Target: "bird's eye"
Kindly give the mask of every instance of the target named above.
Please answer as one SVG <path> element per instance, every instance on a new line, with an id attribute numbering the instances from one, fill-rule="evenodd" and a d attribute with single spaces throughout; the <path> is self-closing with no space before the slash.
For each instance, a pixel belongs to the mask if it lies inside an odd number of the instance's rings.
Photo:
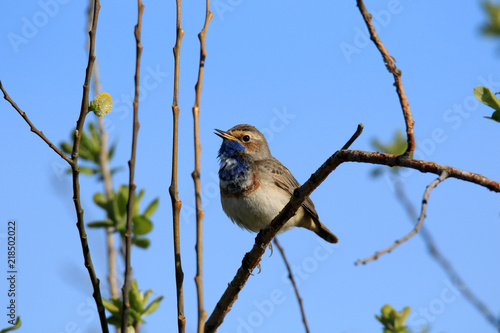
<path id="1" fill-rule="evenodd" d="M 248 135 L 244 135 L 246 136 L 243 136 L 242 140 L 245 142 L 251 141 L 250 140 L 250 136 Z"/>

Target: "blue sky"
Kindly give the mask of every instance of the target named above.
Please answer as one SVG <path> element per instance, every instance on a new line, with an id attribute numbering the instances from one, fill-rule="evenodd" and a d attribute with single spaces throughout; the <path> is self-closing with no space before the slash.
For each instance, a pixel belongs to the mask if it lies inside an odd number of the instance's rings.
<path id="1" fill-rule="evenodd" d="M 205 308 L 210 313 L 254 241 L 254 235 L 238 228 L 224 215 L 219 202 L 216 154 L 222 140 L 213 134 L 213 128 L 227 129 L 239 123 L 253 124 L 267 136 L 273 155 L 282 161 L 302 183 L 351 136 L 359 122 L 365 125 L 364 132 L 351 148 L 372 150 L 371 139 L 389 141 L 404 124 L 391 76 L 385 69 L 380 55 L 366 36 L 366 29 L 354 1 L 277 2 L 213 0 L 214 17 L 208 30 L 206 67 L 201 104 L 202 180 L 204 210 Z M 398 309 L 411 306 L 410 328 L 416 331 L 425 324 L 434 332 L 494 332 L 426 252 L 425 245 L 418 235 L 391 253 L 363 267 L 352 264 L 388 245 L 412 229 L 405 211 L 397 201 L 389 177 L 371 178 L 372 165 L 344 163 L 311 195 L 321 219 L 341 240 L 333 247 L 306 230 L 296 229 L 279 236 L 298 279 L 311 332 L 378 332 L 382 327 L 373 317 L 386 302 Z M 500 91 L 498 44 L 479 34 L 486 17 L 479 2 L 389 0 L 365 4 L 374 15 L 380 36 L 403 73 L 403 81 L 415 121 L 416 157 L 482 174 L 492 179 L 500 179 L 499 124 L 482 118 L 492 112 L 473 98 L 473 87 L 481 85 Z M 9 218 L 18 222 L 18 313 L 23 319 L 22 332 L 99 332 L 99 325 L 78 237 L 69 176 L 64 162 L 41 141 L 9 104 L 2 100 L 0 140 L 2 144 L 0 234 L 5 235 Z M 11 96 L 44 134 L 56 144 L 68 139 L 79 112 L 87 57 L 85 49 L 86 3 L 67 0 L 43 0 L 6 3 L 0 19 L 0 79 Z M 150 250 L 133 249 L 133 270 L 141 289 L 151 288 L 165 299 L 141 332 L 176 331 L 175 292 L 170 199 L 169 195 L 172 118 L 173 64 L 172 48 L 175 42 L 175 2 L 146 1 L 143 25 L 143 47 L 139 135 L 135 184 L 146 190 L 144 203 L 160 196 L 160 207 L 155 215 Z M 498 195 L 484 188 L 450 178 L 431 193 L 425 225 L 470 288 L 495 314 L 499 312 L 498 238 L 500 233 Z M 105 118 L 112 139 L 120 142 L 112 166 L 126 167 L 114 179 L 115 188 L 129 180 L 126 165 L 130 155 L 135 44 L 133 30 L 137 15 L 136 2 L 102 1 L 96 43 L 103 90 L 113 95 L 115 110 Z M 190 175 L 194 167 L 191 111 L 199 59 L 198 35 L 205 15 L 204 1 L 183 3 L 183 38 L 180 80 L 180 106 L 179 195 L 183 203 L 180 225 L 188 333 L 196 330 L 194 186 Z M 303 332 L 298 306 L 278 251 L 263 257 L 262 272 L 251 277 L 218 332 Z M 436 175 L 404 170 L 402 180 L 410 200 L 419 209 L 423 192 Z M 94 264 L 107 296 L 104 233 L 99 230 L 87 230 Z M 94 178 L 81 177 L 82 199 L 86 222 L 102 219 L 104 213 L 93 204 L 91 195 L 104 189 Z M 6 279 L 0 285 L 0 306 L 8 304 Z M 5 315 L 0 327 L 7 326 Z"/>

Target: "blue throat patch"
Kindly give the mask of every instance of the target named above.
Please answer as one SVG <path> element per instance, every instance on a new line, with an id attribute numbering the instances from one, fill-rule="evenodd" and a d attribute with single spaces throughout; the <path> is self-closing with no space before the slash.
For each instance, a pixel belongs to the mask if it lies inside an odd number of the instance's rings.
<path id="1" fill-rule="evenodd" d="M 235 182 L 235 187 L 238 187 L 239 183 L 244 182 L 249 169 L 249 165 L 245 163 L 239 158 L 238 153 L 247 149 L 237 141 L 224 139 L 218 153 L 218 158 L 220 159 L 220 163 L 219 178 L 224 181 Z"/>

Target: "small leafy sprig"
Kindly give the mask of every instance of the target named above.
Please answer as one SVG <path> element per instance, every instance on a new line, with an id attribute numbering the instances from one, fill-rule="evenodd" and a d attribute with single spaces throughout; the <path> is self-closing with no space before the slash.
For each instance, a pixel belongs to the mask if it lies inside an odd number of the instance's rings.
<path id="1" fill-rule="evenodd" d="M 381 323 L 384 327 L 383 333 L 409 333 L 407 326 L 404 325 L 407 318 L 411 310 L 409 307 L 405 307 L 401 312 L 396 311 L 391 305 L 386 304 L 382 307 L 381 311 L 381 315 L 376 315 L 377 320 Z"/>
<path id="2" fill-rule="evenodd" d="M 100 157 L 102 149 L 102 138 L 100 133 L 93 122 L 89 122 L 87 130 L 82 132 L 79 155 L 81 159 L 85 160 L 86 162 L 90 162 L 90 166 L 80 166 L 79 168 L 81 173 L 88 175 L 97 175 L 99 180 L 103 180 L 103 173 L 102 164 L 100 160 Z M 71 154 L 73 145 L 72 141 L 68 142 L 64 142 L 60 144 L 61 149 L 67 154 Z M 114 156 L 116 146 L 116 142 L 109 147 L 107 159 L 109 162 Z M 123 168 L 121 167 L 115 167 L 110 170 L 112 175 Z M 71 169 L 68 169 L 68 173 L 71 173 Z M 71 139 L 72 135 L 70 135 Z"/>
<path id="3" fill-rule="evenodd" d="M 126 229 L 127 207 L 129 186 L 121 185 L 117 193 L 108 199 L 103 193 L 96 193 L 94 196 L 94 202 L 100 207 L 106 211 L 108 219 L 87 223 L 90 228 L 112 227 L 121 234 L 124 240 Z M 132 243 L 137 246 L 143 248 L 148 248 L 151 241 L 143 236 L 149 233 L 153 229 L 153 224 L 150 219 L 158 207 L 159 203 L 159 198 L 154 199 L 141 215 L 139 206 L 145 192 L 144 189 L 134 196 L 132 222 Z"/>
<path id="4" fill-rule="evenodd" d="M 16 330 L 20 328 L 22 323 L 20 317 L 17 317 L 16 321 L 14 325 L 4 329 L 0 330 L 0 333 L 5 333 Z"/>
<path id="5" fill-rule="evenodd" d="M 146 323 L 143 318 L 151 314 L 157 310 L 164 296 L 160 296 L 156 298 L 148 304 L 149 298 L 152 293 L 154 293 L 153 290 L 149 289 L 143 293 L 143 292 L 138 289 L 137 281 L 134 279 L 131 284 L 131 288 L 129 292 L 129 300 L 130 304 L 129 313 L 129 324 L 127 333 L 132 333 L 136 332 L 139 325 L 145 323 Z M 111 316 L 107 318 L 108 323 L 117 327 L 117 328 L 121 327 L 121 323 L 123 303 L 119 298 L 110 298 L 109 300 L 103 299 L 103 305 L 111 314 Z"/>
<path id="6" fill-rule="evenodd" d="M 499 93 L 494 94 L 491 90 L 483 86 L 479 86 L 474 88 L 474 94 L 477 99 L 486 105 L 489 106 L 495 110 L 491 117 L 483 117 L 485 118 L 493 120 L 500 123 L 500 101 L 495 95 Z"/>

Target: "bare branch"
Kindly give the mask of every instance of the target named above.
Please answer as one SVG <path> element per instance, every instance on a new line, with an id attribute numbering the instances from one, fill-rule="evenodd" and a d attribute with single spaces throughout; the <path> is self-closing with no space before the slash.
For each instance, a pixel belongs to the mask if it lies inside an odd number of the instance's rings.
<path id="1" fill-rule="evenodd" d="M 291 282 L 295 292 L 299 305 L 303 323 L 305 328 L 306 333 L 310 333 L 306 318 L 305 312 L 300 294 L 297 286 L 291 269 L 285 255 L 284 250 L 280 244 L 279 245 L 278 239 L 276 236 L 274 239 L 274 243 L 277 247 L 284 261 L 286 267 L 288 271 L 288 276 Z"/>
<path id="2" fill-rule="evenodd" d="M 90 80 L 92 75 L 94 60 L 95 62 L 95 36 L 96 32 L 98 15 L 100 8 L 99 0 L 95 0 L 93 6 L 93 14 L 92 27 L 89 32 L 89 56 L 83 88 L 83 94 L 81 108 L 79 117 L 77 121 L 71 158 L 73 162 L 71 165 L 72 170 L 73 194 L 73 199 L 77 215 L 77 226 L 79 233 L 86 266 L 94 289 L 93 296 L 97 305 L 101 326 L 103 333 L 109 332 L 105 314 L 105 309 L 102 303 L 102 298 L 99 286 L 100 282 L 96 275 L 91 258 L 85 227 L 83 215 L 84 212 L 81 205 L 80 195 L 79 174 L 78 160 L 80 145 L 85 119 L 88 113 Z"/>
<path id="3" fill-rule="evenodd" d="M 36 134 L 52 149 L 71 166 L 73 162 L 68 156 L 55 145 L 40 131 L 34 126 L 27 116 L 25 112 L 23 112 L 11 98 L 4 88 L 0 79 L 0 89 L 3 93 L 4 97 L 21 116 L 28 124 L 30 126 L 30 130 Z"/>
<path id="4" fill-rule="evenodd" d="M 206 333 L 215 332 L 222 322 L 236 300 L 240 291 L 243 287 L 260 260 L 270 242 L 281 228 L 296 212 L 305 200 L 327 177 L 337 166 L 344 162 L 338 157 L 340 152 L 351 152 L 348 150 L 339 150 L 332 155 L 302 186 L 296 189 L 289 202 L 267 227 L 259 232 L 255 240 L 255 243 L 251 251 L 245 254 L 242 263 L 235 276 L 221 297 L 215 308 L 206 323 L 205 330 Z M 362 126 L 358 126 L 355 136 L 359 136 L 358 132 L 362 131 Z M 348 148 L 347 144 L 343 146 Z"/>
<path id="5" fill-rule="evenodd" d="M 478 174 L 468 172 L 454 168 L 437 164 L 433 162 L 422 161 L 395 155 L 355 150 L 339 150 L 332 155 L 309 179 L 305 184 L 296 189 L 290 201 L 269 225 L 257 235 L 254 246 L 251 251 L 246 254 L 238 271 L 219 301 L 206 323 L 205 332 L 215 332 L 237 298 L 239 291 L 243 288 L 251 273 L 260 261 L 261 257 L 269 243 L 283 225 L 292 217 L 308 195 L 323 182 L 325 178 L 343 162 L 356 162 L 378 164 L 390 166 L 401 166 L 416 169 L 422 172 L 430 172 L 440 175 L 445 173 L 449 177 L 465 180 L 485 187 L 496 192 L 500 192 L 500 183 L 496 182 Z"/>
<path id="6" fill-rule="evenodd" d="M 109 150 L 108 148 L 109 136 L 105 128 L 105 124 L 104 117 L 98 117 L 97 120 L 99 128 L 101 148 L 100 153 L 99 160 L 102 173 L 106 198 L 109 199 L 113 194 L 112 178 L 109 165 Z M 119 294 L 116 276 L 116 252 L 114 240 L 114 231 L 113 227 L 106 227 L 106 242 L 108 266 L 108 274 L 107 278 L 110 290 L 111 297 L 118 298 Z M 92 80 L 93 90 L 95 97 L 101 93 L 101 86 L 98 62 L 97 57 L 94 62 Z M 89 6 L 87 11 L 88 17 L 87 31 L 91 29 L 93 16 L 93 0 L 89 0 Z M 89 48 L 90 44 L 87 39 L 87 49 Z"/>
<path id="7" fill-rule="evenodd" d="M 432 162 L 407 158 L 397 155 L 363 151 L 357 150 L 343 150 L 338 152 L 337 158 L 345 162 L 356 162 L 367 163 L 390 166 L 390 167 L 397 166 L 415 169 L 424 173 L 433 173 L 439 175 L 445 170 L 449 173 L 448 177 L 455 178 L 480 185 L 487 188 L 492 191 L 500 192 L 500 183 L 492 180 L 479 174 L 466 171 Z"/>
<path id="8" fill-rule="evenodd" d="M 357 0 L 357 5 L 367 26 L 371 39 L 374 43 L 381 54 L 388 70 L 394 77 L 394 83 L 402 109 L 406 126 L 407 140 L 408 145 L 407 149 L 403 155 L 412 158 L 415 148 L 414 129 L 414 123 L 407 97 L 405 95 L 401 78 L 402 72 L 396 67 L 394 59 L 389 53 L 381 41 L 372 23 L 372 15 L 367 10 L 364 4 L 363 0 Z"/>
<path id="9" fill-rule="evenodd" d="M 461 277 L 450 262 L 441 252 L 438 248 L 430 232 L 423 226 L 422 226 L 419 233 L 427 247 L 428 251 L 431 256 L 441 267 L 448 276 L 452 282 L 462 293 L 472 306 L 476 308 L 487 321 L 500 331 L 500 319 L 495 316 L 489 309 L 473 292 Z M 396 197 L 403 206 L 407 212 L 411 221 L 418 220 L 418 217 L 412 204 L 406 195 L 401 182 L 396 179 L 392 179 L 394 184 Z"/>
<path id="10" fill-rule="evenodd" d="M 413 230 L 405 236 L 398 240 L 392 245 L 382 250 L 377 252 L 372 256 L 368 258 L 362 260 L 358 260 L 355 264 L 365 264 L 373 260 L 376 260 L 381 255 L 391 252 L 395 248 L 408 240 L 416 234 L 421 228 L 426 217 L 426 213 L 429 196 L 431 191 L 441 182 L 445 180 L 448 176 L 448 170 L 443 170 L 440 176 L 428 185 L 424 193 L 421 210 L 420 216 L 418 222 L 415 226 Z"/>
<path id="11" fill-rule="evenodd" d="M 138 118 L 139 100 L 140 72 L 140 63 L 142 51 L 141 37 L 142 17 L 144 6 L 141 0 L 138 0 L 138 20 L 134 32 L 136 43 L 136 51 L 135 86 L 135 94 L 133 104 L 133 125 L 132 142 L 131 157 L 128 163 L 129 167 L 129 192 L 127 206 L 127 216 L 125 238 L 125 264 L 124 283 L 122 289 L 122 297 L 123 303 L 121 328 L 122 332 L 127 332 L 129 308 L 129 292 L 131 285 L 131 253 L 132 237 L 131 233 L 134 198 L 136 186 L 134 182 L 135 170 L 137 139 L 138 131 L 140 126 Z"/>
<path id="12" fill-rule="evenodd" d="M 197 257 L 197 272 L 195 278 L 195 282 L 197 287 L 198 309 L 198 333 L 202 333 L 204 330 L 205 321 L 207 314 L 204 308 L 203 281 L 203 221 L 204 213 L 202 208 L 201 195 L 201 183 L 200 179 L 201 169 L 201 146 L 199 136 L 199 125 L 200 103 L 205 65 L 205 59 L 207 54 L 205 45 L 208 27 L 213 15 L 210 9 L 210 0 L 206 0 L 206 13 L 204 27 L 198 35 L 200 42 L 200 58 L 198 78 L 195 88 L 196 95 L 193 110 L 194 125 L 195 159 L 195 169 L 192 174 L 195 186 L 197 233 L 196 249 Z"/>
<path id="13" fill-rule="evenodd" d="M 181 0 L 176 0 L 176 42 L 173 49 L 175 61 L 174 74 L 174 88 L 172 108 L 173 118 L 172 164 L 172 173 L 171 184 L 169 188 L 169 192 L 172 204 L 174 249 L 174 255 L 176 278 L 177 312 L 178 328 L 178 333 L 184 333 L 185 329 L 186 321 L 184 313 L 183 283 L 184 275 L 181 262 L 180 237 L 180 227 L 179 222 L 182 203 L 178 196 L 177 178 L 178 162 L 178 129 L 180 109 L 178 105 L 179 85 L 180 58 L 181 44 L 184 32 L 181 26 Z"/>

